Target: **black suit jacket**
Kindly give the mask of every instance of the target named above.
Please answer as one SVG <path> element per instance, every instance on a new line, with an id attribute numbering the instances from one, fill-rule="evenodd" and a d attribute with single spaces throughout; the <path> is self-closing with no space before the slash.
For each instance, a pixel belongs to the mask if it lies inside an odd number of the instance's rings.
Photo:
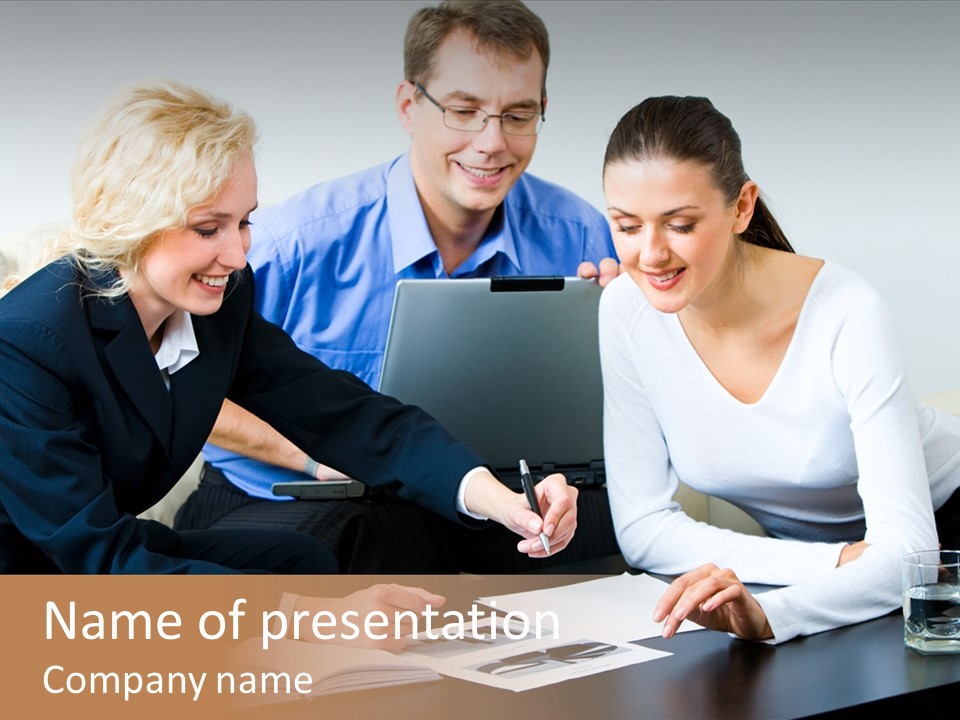
<path id="1" fill-rule="evenodd" d="M 208 317 L 193 316 L 200 356 L 172 376 L 167 391 L 137 313 L 127 297 L 111 301 L 94 295 L 98 280 L 86 278 L 70 263 L 62 259 L 38 271 L 0 301 L 0 572 L 36 572 L 56 568 L 65 572 L 216 572 L 224 569 L 208 563 L 175 559 L 149 550 L 143 523 L 134 517 L 166 494 L 198 454 L 226 396 L 268 422 L 307 453 L 371 485 L 397 484 L 399 495 L 456 520 L 455 500 L 460 478 L 483 461 L 420 410 L 378 394 L 353 375 L 331 369 L 297 348 L 281 329 L 263 320 L 252 308 L 253 280 L 249 268 L 230 285 L 221 309 Z"/>

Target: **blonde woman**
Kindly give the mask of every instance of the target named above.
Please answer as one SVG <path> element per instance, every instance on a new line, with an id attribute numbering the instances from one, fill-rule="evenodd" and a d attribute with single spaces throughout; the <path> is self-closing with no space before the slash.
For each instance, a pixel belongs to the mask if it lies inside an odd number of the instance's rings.
<path id="1" fill-rule="evenodd" d="M 257 204 L 257 180 L 252 157 L 256 130 L 251 118 L 195 89 L 172 83 L 137 86 L 122 93 L 105 111 L 83 143 L 73 177 L 74 221 L 51 262 L 13 288 L 0 302 L 0 572 L 216 572 L 229 571 L 332 572 L 337 562 L 322 543 L 298 532 L 204 531 L 178 533 L 135 516 L 164 496 L 197 455 L 226 396 L 263 419 L 310 454 L 372 485 L 397 484 L 402 496 L 449 517 L 473 524 L 492 517 L 523 535 L 519 550 L 542 556 L 538 533 L 543 529 L 561 549 L 570 539 L 576 526 L 575 496 L 558 475 L 538 487 L 546 512 L 543 522 L 484 468 L 482 460 L 422 412 L 375 393 L 350 374 L 333 371 L 297 349 L 283 332 L 252 310 L 253 282 L 245 258 L 249 244 L 249 216 Z"/>

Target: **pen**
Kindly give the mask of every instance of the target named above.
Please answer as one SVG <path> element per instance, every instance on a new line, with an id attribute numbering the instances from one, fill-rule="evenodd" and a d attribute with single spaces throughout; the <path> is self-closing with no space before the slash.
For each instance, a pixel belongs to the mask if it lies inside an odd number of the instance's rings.
<path id="1" fill-rule="evenodd" d="M 529 505 L 532 511 L 542 518 L 543 517 L 534 490 L 533 484 L 528 465 L 524 459 L 519 460 L 521 484 Z M 541 530 L 539 537 L 546 553 L 550 555 L 550 545 L 547 537 L 545 533 Z"/>

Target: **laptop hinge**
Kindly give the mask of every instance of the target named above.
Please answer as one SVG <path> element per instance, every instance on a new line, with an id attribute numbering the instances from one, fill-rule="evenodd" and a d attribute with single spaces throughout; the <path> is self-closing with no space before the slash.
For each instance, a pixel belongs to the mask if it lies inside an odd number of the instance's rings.
<path id="1" fill-rule="evenodd" d="M 544 463 L 537 467 L 531 467 L 531 473 L 535 481 L 538 482 L 548 475 L 557 472 L 563 473 L 566 477 L 568 484 L 576 486 L 600 486 L 605 484 L 605 466 L 603 460 L 591 460 L 586 467 L 581 465 L 571 466 L 559 465 L 555 463 Z M 512 477 L 503 477 L 505 484 L 514 489 L 519 488 L 519 480 Z"/>

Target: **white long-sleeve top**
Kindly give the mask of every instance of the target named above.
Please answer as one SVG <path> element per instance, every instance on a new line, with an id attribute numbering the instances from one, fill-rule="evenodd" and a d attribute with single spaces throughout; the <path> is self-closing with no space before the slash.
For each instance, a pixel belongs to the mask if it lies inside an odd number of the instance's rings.
<path id="1" fill-rule="evenodd" d="M 894 325 L 883 302 L 861 277 L 838 265 L 826 263 L 812 283 L 783 362 L 762 398 L 754 404 L 741 403 L 717 382 L 689 342 L 677 316 L 656 311 L 628 275 L 617 279 L 603 293 L 600 312 L 600 339 L 604 384 L 604 438 L 609 495 L 620 547 L 631 565 L 657 573 L 680 574 L 708 562 L 733 569 L 743 582 L 787 586 L 757 595 L 777 642 L 873 618 L 894 610 L 901 603 L 899 560 L 907 552 L 938 547 L 932 509 L 943 504 L 960 483 L 960 420 L 916 403 L 907 386 Z M 680 480 L 697 490 L 731 501 L 757 520 L 771 537 L 747 536 L 692 520 L 672 501 Z M 835 568 L 844 543 L 864 539 L 870 545 L 859 560 Z"/>

